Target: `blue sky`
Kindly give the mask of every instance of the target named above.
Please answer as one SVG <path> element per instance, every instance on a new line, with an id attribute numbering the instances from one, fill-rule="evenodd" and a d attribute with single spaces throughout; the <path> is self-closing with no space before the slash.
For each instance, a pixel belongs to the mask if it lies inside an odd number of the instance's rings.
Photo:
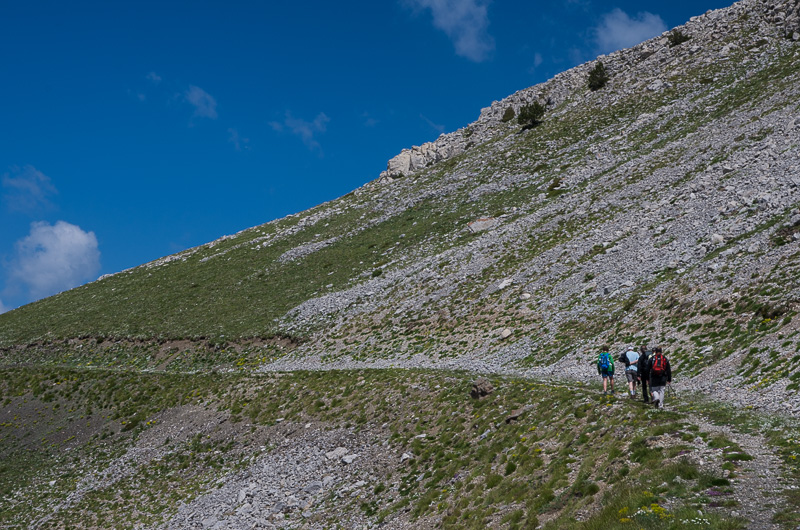
<path id="1" fill-rule="evenodd" d="M 546 2 L 499 0 L 390 0 L 367 2 L 296 1 L 160 2 L 58 2 L 3 0 L 0 7 L 0 312 L 110 274 L 293 213 L 345 194 L 378 176 L 388 160 L 406 146 L 418 145 L 473 122 L 483 106 L 604 53 L 628 47 L 729 2 L 710 0 L 655 2 L 569 0 Z"/>

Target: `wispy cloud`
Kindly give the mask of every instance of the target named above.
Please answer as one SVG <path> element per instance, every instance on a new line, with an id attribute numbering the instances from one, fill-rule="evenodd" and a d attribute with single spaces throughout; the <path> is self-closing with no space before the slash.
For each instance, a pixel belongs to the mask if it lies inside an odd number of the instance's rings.
<path id="1" fill-rule="evenodd" d="M 232 143 L 237 151 L 248 150 L 250 149 L 249 142 L 249 138 L 241 137 L 237 129 L 233 128 L 228 128 L 229 138 L 229 143 Z"/>
<path id="2" fill-rule="evenodd" d="M 49 209 L 54 206 L 48 198 L 58 193 L 50 178 L 31 165 L 27 165 L 21 168 L 12 167 L 9 173 L 5 173 L 2 177 L 2 187 L 5 191 L 3 195 L 3 201 L 9 211 L 32 213 L 44 209 Z"/>
<path id="3" fill-rule="evenodd" d="M 316 135 L 326 132 L 328 122 L 330 122 L 330 118 L 325 114 L 321 112 L 310 122 L 300 118 L 296 118 L 287 110 L 283 122 L 271 121 L 270 126 L 276 131 L 281 132 L 286 130 L 299 137 L 309 149 L 321 149 L 320 143 L 316 140 Z"/>
<path id="4" fill-rule="evenodd" d="M 592 30 L 597 48 L 596 52 L 604 54 L 633 46 L 658 35 L 667 30 L 666 25 L 659 15 L 646 12 L 641 12 L 632 17 L 620 9 L 616 8 L 603 16 L 599 24 Z"/>
<path id="5" fill-rule="evenodd" d="M 376 126 L 379 122 L 379 120 L 371 116 L 368 112 L 364 112 L 361 116 L 363 120 L 363 125 L 368 128 L 371 128 Z"/>
<path id="6" fill-rule="evenodd" d="M 421 114 L 420 113 L 420 118 L 424 121 L 432 128 L 441 134 L 445 133 L 445 126 L 443 125 L 437 124 L 425 116 Z"/>
<path id="7" fill-rule="evenodd" d="M 2 300 L 0 300 L 0 314 L 10 311 L 11 309 L 3 304 Z"/>
<path id="8" fill-rule="evenodd" d="M 85 281 L 96 278 L 100 268 L 100 253 L 94 232 L 86 232 L 77 226 L 60 220 L 53 225 L 42 221 L 32 223 L 29 235 L 15 243 L 15 255 L 10 265 L 9 281 L 25 288 L 33 299 L 38 299 L 76 286 Z"/>
<path id="9" fill-rule="evenodd" d="M 488 6 L 491 0 L 401 0 L 407 5 L 417 9 L 427 9 L 431 12 L 434 26 L 445 33 L 453 43 L 457 54 L 475 62 L 481 62 L 487 60 L 495 48 L 495 41 L 488 31 L 489 22 L 488 13 Z"/>
<path id="10" fill-rule="evenodd" d="M 531 66 L 528 71 L 530 72 L 528 73 L 534 73 L 543 62 L 545 60 L 540 52 L 535 52 L 533 56 L 533 62 Z"/>
<path id="11" fill-rule="evenodd" d="M 157 85 L 161 83 L 162 79 L 163 78 L 153 71 L 151 71 L 146 75 L 146 79 L 152 83 Z"/>
<path id="12" fill-rule="evenodd" d="M 195 110 L 193 116 L 214 119 L 218 117 L 216 109 L 217 103 L 213 97 L 204 90 L 194 85 L 190 85 L 189 89 L 183 93 L 186 101 L 195 107 Z"/>

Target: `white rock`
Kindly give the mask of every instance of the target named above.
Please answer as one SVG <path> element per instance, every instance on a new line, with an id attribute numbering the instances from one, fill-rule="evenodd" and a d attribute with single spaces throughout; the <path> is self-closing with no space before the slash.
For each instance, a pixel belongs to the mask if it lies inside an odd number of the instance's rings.
<path id="1" fill-rule="evenodd" d="M 467 224 L 469 228 L 473 233 L 476 233 L 492 229 L 499 225 L 500 221 L 495 218 L 480 218 Z"/>
<path id="2" fill-rule="evenodd" d="M 330 460 L 335 460 L 343 457 L 348 454 L 348 450 L 343 447 L 339 447 L 331 451 L 326 453 L 326 457 Z"/>

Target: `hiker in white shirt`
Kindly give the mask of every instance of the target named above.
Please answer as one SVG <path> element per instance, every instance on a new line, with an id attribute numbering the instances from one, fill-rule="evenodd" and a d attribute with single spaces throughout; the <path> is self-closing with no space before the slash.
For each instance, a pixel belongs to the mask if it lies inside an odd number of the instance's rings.
<path id="1" fill-rule="evenodd" d="M 626 368 L 625 372 L 628 383 L 629 390 L 629 394 L 632 399 L 635 398 L 635 393 L 638 376 L 638 363 L 639 355 L 632 346 L 628 346 L 625 356 L 625 360 Z"/>

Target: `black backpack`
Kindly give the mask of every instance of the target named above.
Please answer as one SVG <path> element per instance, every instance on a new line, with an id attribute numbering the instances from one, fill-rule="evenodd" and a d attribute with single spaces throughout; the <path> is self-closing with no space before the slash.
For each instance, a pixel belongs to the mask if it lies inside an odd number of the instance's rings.
<path id="1" fill-rule="evenodd" d="M 651 350 L 646 350 L 645 352 L 640 354 L 639 362 L 637 364 L 639 369 L 640 375 L 648 373 L 648 368 L 649 362 L 652 357 L 653 353 Z"/>

